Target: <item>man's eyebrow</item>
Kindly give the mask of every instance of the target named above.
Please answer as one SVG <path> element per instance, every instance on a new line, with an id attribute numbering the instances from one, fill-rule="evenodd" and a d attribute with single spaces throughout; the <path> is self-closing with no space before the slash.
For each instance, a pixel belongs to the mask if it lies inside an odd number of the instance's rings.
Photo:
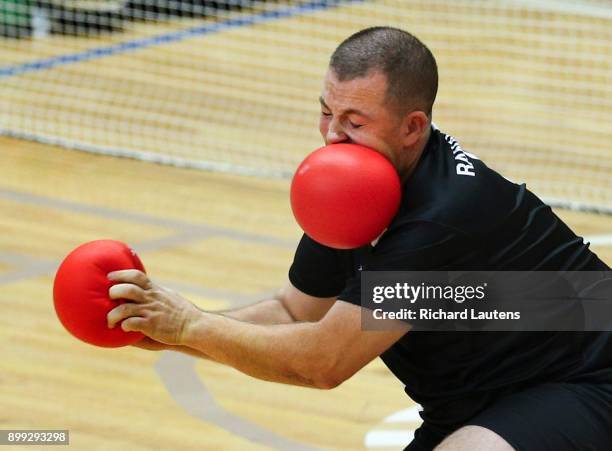
<path id="1" fill-rule="evenodd" d="M 366 114 L 356 109 L 352 108 L 341 112 L 341 114 L 347 115 L 354 114 L 362 116 L 366 118 L 370 117 Z M 325 102 L 322 96 L 319 96 L 319 101 L 320 103 L 324 108 L 329 110 L 329 108 Z"/>
<path id="2" fill-rule="evenodd" d="M 319 96 L 319 101 L 322 107 L 324 107 L 324 108 L 329 110 L 329 108 L 325 102 L 322 96 Z"/>

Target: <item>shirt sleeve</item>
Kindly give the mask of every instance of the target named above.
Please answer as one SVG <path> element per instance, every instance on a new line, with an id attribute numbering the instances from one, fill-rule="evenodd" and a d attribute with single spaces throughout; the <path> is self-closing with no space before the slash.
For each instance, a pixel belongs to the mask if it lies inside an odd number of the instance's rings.
<path id="1" fill-rule="evenodd" d="M 320 244 L 304 234 L 296 250 L 293 262 L 289 271 L 289 279 L 292 284 L 301 291 L 311 296 L 318 297 L 335 297 L 344 289 L 350 269 L 350 256 L 348 252 L 334 249 Z"/>

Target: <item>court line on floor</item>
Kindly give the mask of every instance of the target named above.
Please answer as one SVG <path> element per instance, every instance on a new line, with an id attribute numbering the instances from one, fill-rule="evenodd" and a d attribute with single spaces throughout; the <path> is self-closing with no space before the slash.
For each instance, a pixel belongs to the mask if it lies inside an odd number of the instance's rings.
<path id="1" fill-rule="evenodd" d="M 13 268 L 0 273 L 0 285 L 14 283 L 27 279 L 39 277 L 49 277 L 54 275 L 61 262 L 60 260 L 50 260 L 36 259 L 25 254 L 3 251 L 0 255 L 0 262 Z M 170 280 L 154 280 L 162 286 L 186 294 L 190 294 L 209 299 L 220 299 L 228 302 L 227 308 L 237 308 L 263 299 L 272 297 L 275 293 L 271 290 L 266 290 L 250 294 L 239 293 L 234 291 L 208 287 Z M 159 239 L 142 242 L 133 247 L 140 253 L 145 249 L 152 252 L 162 250 L 180 243 L 185 244 L 189 242 L 187 238 L 183 239 L 179 236 L 165 240 Z M 202 238 L 192 236 L 192 240 Z"/>
<path id="2" fill-rule="evenodd" d="M 373 429 L 367 432 L 364 438 L 364 446 L 369 449 L 386 448 L 401 449 L 413 440 L 414 436 L 414 431 L 420 426 L 423 421 L 419 413 L 423 408 L 418 404 L 410 408 L 404 409 L 386 417 L 383 421 Z"/>
<path id="3" fill-rule="evenodd" d="M 188 244 L 215 236 L 220 236 L 245 242 L 251 242 L 291 249 L 295 248 L 295 242 L 268 236 L 242 232 L 224 228 L 197 224 L 138 213 L 89 205 L 5 189 L 0 189 L 0 198 L 14 202 L 41 206 L 47 208 L 58 209 L 83 214 L 89 214 L 113 220 L 121 220 L 171 228 L 178 231 L 172 234 L 139 242 L 130 243 L 138 253 L 153 252 Z M 14 283 L 26 279 L 53 275 L 61 262 L 60 260 L 49 260 L 37 259 L 22 253 L 1 252 L 0 261 L 14 268 L 0 274 L 0 284 Z M 227 308 L 234 308 L 262 299 L 271 294 L 268 290 L 251 295 L 179 282 L 168 281 L 162 285 L 180 292 L 187 292 L 201 297 L 226 300 L 229 304 Z"/>
<path id="4" fill-rule="evenodd" d="M 19 203 L 42 206 L 47 208 L 58 209 L 77 213 L 94 215 L 107 219 L 135 222 L 153 226 L 167 227 L 177 229 L 183 233 L 196 233 L 201 235 L 220 236 L 246 242 L 250 242 L 275 246 L 283 248 L 293 249 L 297 243 L 293 240 L 279 238 L 271 236 L 234 230 L 228 228 L 203 224 L 197 224 L 179 220 L 164 218 L 146 214 L 86 204 L 47 197 L 39 195 L 0 188 L 0 198 Z"/>
<path id="5" fill-rule="evenodd" d="M 10 66 L 0 67 L 0 78 L 6 78 L 32 72 L 46 70 L 61 66 L 83 62 L 135 51 L 151 47 L 164 45 L 188 39 L 239 27 L 258 24 L 304 14 L 312 13 L 341 5 L 345 3 L 359 3 L 365 0 L 312 0 L 305 3 L 232 18 L 221 22 L 206 24 L 164 34 L 122 42 L 117 44 L 90 49 L 80 52 L 56 56 L 35 61 Z"/>
<path id="6" fill-rule="evenodd" d="M 189 414 L 202 420 L 216 425 L 234 435 L 259 444 L 283 451 L 314 451 L 318 449 L 283 437 L 263 427 L 224 409 L 216 401 L 197 374 L 194 367 L 196 359 L 177 352 L 163 351 L 161 356 L 155 364 L 155 369 L 165 387 L 173 399 Z"/>
<path id="7" fill-rule="evenodd" d="M 12 283 L 22 280 L 51 275 L 60 263 L 35 257 L 22 253 L 7 251 L 3 250 L 0 254 L 0 263 L 9 266 L 10 269 L 0 272 L 0 285 Z"/>

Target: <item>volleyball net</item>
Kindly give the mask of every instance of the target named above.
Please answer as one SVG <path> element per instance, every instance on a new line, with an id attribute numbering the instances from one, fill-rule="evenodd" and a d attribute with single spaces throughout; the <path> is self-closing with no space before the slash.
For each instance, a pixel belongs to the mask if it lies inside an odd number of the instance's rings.
<path id="1" fill-rule="evenodd" d="M 270 177 L 289 177 L 305 155 L 322 144 L 317 128 L 322 81 L 331 52 L 348 34 L 373 25 L 397 26 L 418 36 L 436 55 L 440 73 L 440 89 L 433 115 L 438 127 L 460 140 L 463 147 L 512 180 L 527 183 L 535 192 L 555 204 L 580 209 L 612 212 L 612 47 L 612 7 L 608 0 L 443 0 L 307 1 L 187 0 L 0 0 L 0 133 L 81 150 L 182 166 Z"/>

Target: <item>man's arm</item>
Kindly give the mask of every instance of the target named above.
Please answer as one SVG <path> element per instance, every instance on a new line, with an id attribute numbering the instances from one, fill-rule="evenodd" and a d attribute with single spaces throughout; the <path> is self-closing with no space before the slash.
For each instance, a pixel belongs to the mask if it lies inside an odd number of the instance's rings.
<path id="1" fill-rule="evenodd" d="M 335 297 L 325 298 L 319 298 L 307 295 L 295 287 L 288 280 L 284 287 L 278 291 L 274 298 L 262 301 L 237 309 L 215 312 L 241 321 L 259 324 L 286 324 L 297 321 L 319 321 L 331 307 L 336 299 Z"/>
<path id="2" fill-rule="evenodd" d="M 336 301 L 336 297 L 322 298 L 310 296 L 297 289 L 291 282 L 287 281 L 285 285 L 280 289 L 272 299 L 264 300 L 236 309 L 214 312 L 240 321 L 259 324 L 287 324 L 298 321 L 319 321 Z M 181 345 L 171 345 L 159 342 L 147 337 L 133 345 L 143 349 L 159 351 L 164 350 L 170 350 L 177 351 L 200 358 L 210 359 L 211 357 L 195 349 Z"/>
<path id="3" fill-rule="evenodd" d="M 121 327 L 125 330 L 140 331 L 155 340 L 169 344 L 185 346 L 257 378 L 278 382 L 322 388 L 335 387 L 383 352 L 409 330 L 409 326 L 401 322 L 389 321 L 390 331 L 362 331 L 361 326 L 361 308 L 345 302 L 335 302 L 323 317 L 316 321 L 297 322 L 281 324 L 253 324 L 223 315 L 201 311 L 184 298 L 155 286 L 144 273 L 134 270 L 116 272 L 111 279 L 120 283 L 110 289 L 110 297 L 128 299 L 134 302 L 122 304 L 111 311 L 108 316 L 111 327 L 123 320 Z"/>
<path id="4" fill-rule="evenodd" d="M 409 325 L 389 320 L 389 331 L 364 331 L 361 327 L 361 307 L 339 300 L 320 321 L 277 325 L 254 325 L 207 313 L 194 320 L 186 329 L 182 341 L 185 345 L 211 356 L 214 360 L 231 366 L 251 376 L 270 381 L 327 389 L 333 388 L 349 378 L 364 366 L 386 350 L 409 330 Z"/>

